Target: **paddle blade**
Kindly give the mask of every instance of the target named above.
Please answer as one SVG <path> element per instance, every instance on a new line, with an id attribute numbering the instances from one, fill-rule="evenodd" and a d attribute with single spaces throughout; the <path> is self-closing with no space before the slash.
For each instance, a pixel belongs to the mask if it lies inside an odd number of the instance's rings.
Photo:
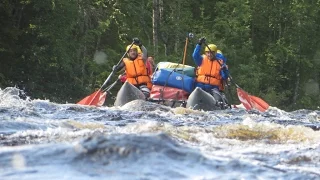
<path id="1" fill-rule="evenodd" d="M 250 98 L 247 92 L 246 92 L 240 88 L 237 88 L 237 94 L 240 101 L 244 106 L 247 109 L 245 110 L 250 110 L 254 107 L 252 107 Z"/>
<path id="2" fill-rule="evenodd" d="M 250 95 L 245 91 L 240 88 L 237 88 L 237 91 L 238 97 L 241 102 L 247 110 L 255 109 L 261 111 L 261 112 L 265 112 L 269 107 L 269 104 L 265 102 L 265 101 L 258 97 Z"/>
<path id="3" fill-rule="evenodd" d="M 249 95 L 250 99 L 251 99 L 251 103 L 254 108 L 262 112 L 264 112 L 269 108 L 269 104 L 265 102 L 265 101 L 258 97 Z"/>
<path id="4" fill-rule="evenodd" d="M 99 90 L 95 92 L 86 97 L 77 103 L 77 104 L 86 105 L 102 106 L 103 105 L 106 98 L 106 92 L 101 92 L 103 91 Z"/>
<path id="5" fill-rule="evenodd" d="M 106 99 L 107 93 L 108 92 L 104 92 L 100 94 L 99 100 L 97 104 L 95 105 L 98 106 L 102 106 L 104 103 Z"/>

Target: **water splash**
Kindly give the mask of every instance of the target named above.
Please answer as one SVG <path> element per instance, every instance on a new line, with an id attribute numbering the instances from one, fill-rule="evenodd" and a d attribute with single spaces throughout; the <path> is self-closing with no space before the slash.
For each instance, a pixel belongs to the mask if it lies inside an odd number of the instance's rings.
<path id="1" fill-rule="evenodd" d="M 208 112 L 191 110 L 184 108 L 172 108 L 144 102 L 134 103 L 121 107 L 98 107 L 82 106 L 74 104 L 61 104 L 53 103 L 48 100 L 33 100 L 20 98 L 16 91 L 0 90 L 0 152 L 0 179 L 56 179 L 168 179 L 315 179 L 319 177 L 320 168 L 320 139 L 318 130 L 309 128 L 311 126 L 316 127 L 319 123 L 319 111 L 303 110 L 287 112 L 272 106 L 266 113 L 254 111 L 246 111 L 242 108 Z"/>

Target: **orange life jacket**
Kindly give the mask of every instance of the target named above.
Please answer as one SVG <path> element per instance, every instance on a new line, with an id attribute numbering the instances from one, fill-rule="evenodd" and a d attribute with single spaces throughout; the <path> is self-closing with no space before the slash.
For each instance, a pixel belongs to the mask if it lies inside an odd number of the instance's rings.
<path id="1" fill-rule="evenodd" d="M 218 86 L 221 88 L 222 78 L 220 74 L 221 64 L 224 62 L 221 60 L 212 60 L 214 61 L 209 60 L 207 56 L 205 55 L 201 56 L 203 57 L 202 64 L 198 67 L 196 81 L 199 82 L 206 84 L 208 84 Z M 220 61 L 220 65 L 219 63 Z"/>
<path id="2" fill-rule="evenodd" d="M 152 87 L 151 79 L 150 78 L 147 71 L 146 66 L 141 56 L 138 56 L 135 60 L 131 60 L 127 58 L 124 58 L 123 61 L 125 64 L 125 68 L 127 79 L 126 81 L 134 85 L 139 85 L 143 84 L 147 85 L 147 86 L 150 90 Z"/>

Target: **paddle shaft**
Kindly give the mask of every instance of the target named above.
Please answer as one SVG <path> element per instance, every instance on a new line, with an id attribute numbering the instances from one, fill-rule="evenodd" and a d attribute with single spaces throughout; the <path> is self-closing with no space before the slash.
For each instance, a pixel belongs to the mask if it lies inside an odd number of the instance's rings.
<path id="1" fill-rule="evenodd" d="M 183 65 L 185 65 L 186 57 L 187 50 L 189 39 L 194 37 L 193 33 L 188 33 L 188 35 L 187 35 L 184 49 L 183 62 L 182 60 Z"/>
<path id="2" fill-rule="evenodd" d="M 186 54 L 187 50 L 188 41 L 188 37 L 187 36 L 186 41 L 184 49 L 183 63 L 183 65 L 185 65 Z"/>
<path id="3" fill-rule="evenodd" d="M 131 48 L 133 46 L 134 42 L 133 41 L 128 49 L 123 55 L 119 61 L 116 66 L 120 66 L 119 65 L 123 59 L 124 58 Z M 115 72 L 114 71 L 113 69 L 112 71 L 101 87 L 100 90 L 107 84 Z"/>
<path id="4" fill-rule="evenodd" d="M 110 85 L 103 90 L 103 92 L 108 92 L 121 80 L 118 79 L 115 81 Z"/>
<path id="5" fill-rule="evenodd" d="M 231 75 L 230 76 L 230 72 L 228 75 L 230 79 L 231 82 L 238 88 L 243 89 L 236 83 L 235 83 Z"/>

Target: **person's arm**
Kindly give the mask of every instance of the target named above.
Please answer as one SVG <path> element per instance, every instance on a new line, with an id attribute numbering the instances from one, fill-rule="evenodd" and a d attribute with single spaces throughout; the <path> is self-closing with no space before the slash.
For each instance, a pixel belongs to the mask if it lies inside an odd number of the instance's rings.
<path id="1" fill-rule="evenodd" d="M 220 76 L 221 74 L 222 79 L 226 80 L 228 78 L 229 72 L 226 64 L 222 64 L 220 71 Z"/>
<path id="2" fill-rule="evenodd" d="M 194 61 L 197 66 L 200 66 L 202 63 L 203 58 L 200 53 L 201 49 L 201 45 L 197 44 L 192 55 Z"/>
<path id="3" fill-rule="evenodd" d="M 219 53 L 216 54 L 216 59 L 218 60 L 222 59 L 220 60 L 223 60 L 224 64 L 225 62 L 226 64 L 227 60 L 223 54 Z"/>
<path id="4" fill-rule="evenodd" d="M 117 72 L 124 68 L 125 66 L 124 61 L 123 63 L 123 59 L 118 66 L 114 65 L 113 67 L 113 71 Z"/>
<path id="5" fill-rule="evenodd" d="M 147 55 L 147 49 L 142 45 L 141 44 L 140 48 L 142 52 L 142 58 L 145 64 L 146 64 L 147 58 L 148 58 Z"/>

